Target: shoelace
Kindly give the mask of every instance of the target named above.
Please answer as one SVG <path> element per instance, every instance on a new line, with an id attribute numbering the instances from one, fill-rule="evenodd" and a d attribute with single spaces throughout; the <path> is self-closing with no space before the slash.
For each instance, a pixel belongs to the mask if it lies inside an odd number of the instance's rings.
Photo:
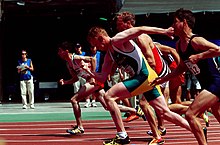
<path id="1" fill-rule="evenodd" d="M 76 129 L 72 129 L 72 132 L 76 133 L 80 133 L 82 131 L 78 128 Z"/>
<path id="2" fill-rule="evenodd" d="M 141 109 L 141 108 L 138 107 L 137 112 L 137 114 L 141 116 L 144 115 L 144 114 Z"/>

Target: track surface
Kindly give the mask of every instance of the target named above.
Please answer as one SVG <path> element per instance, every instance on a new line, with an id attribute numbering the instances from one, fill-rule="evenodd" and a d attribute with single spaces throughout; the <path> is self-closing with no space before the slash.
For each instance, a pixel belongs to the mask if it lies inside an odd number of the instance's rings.
<path id="1" fill-rule="evenodd" d="M 83 135 L 71 136 L 64 131 L 69 128 L 73 125 L 73 121 L 67 121 L 45 122 L 20 122 L 0 123 L 0 145 L 62 145 L 101 145 L 104 140 L 114 137 L 116 130 L 114 125 L 111 120 L 87 120 L 83 122 L 84 124 L 85 133 Z M 168 122 L 164 122 L 166 123 L 167 133 L 164 137 L 166 145 L 196 145 L 197 143 L 192 133 L 178 126 L 176 126 Z M 146 145 L 152 138 L 146 134 L 146 131 L 150 129 L 148 123 L 140 119 L 134 121 L 129 123 L 125 123 L 125 126 L 131 140 L 131 145 Z M 219 124 L 213 116 L 210 116 L 210 125 L 208 128 L 208 145 L 220 145 L 220 128 Z"/>

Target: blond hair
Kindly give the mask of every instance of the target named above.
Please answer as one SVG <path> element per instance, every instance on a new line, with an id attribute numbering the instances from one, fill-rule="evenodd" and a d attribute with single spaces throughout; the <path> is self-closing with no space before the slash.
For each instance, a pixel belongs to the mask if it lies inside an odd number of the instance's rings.
<path id="1" fill-rule="evenodd" d="M 92 39 L 97 39 L 99 35 L 100 36 L 101 35 L 108 36 L 108 35 L 105 29 L 104 29 L 100 27 L 94 27 L 90 28 L 90 29 L 87 36 L 87 40 L 90 41 Z"/>

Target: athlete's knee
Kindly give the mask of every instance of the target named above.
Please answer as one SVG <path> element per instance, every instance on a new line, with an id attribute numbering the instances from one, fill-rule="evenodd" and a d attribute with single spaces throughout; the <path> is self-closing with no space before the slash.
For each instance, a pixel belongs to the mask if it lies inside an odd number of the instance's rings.
<path id="1" fill-rule="evenodd" d="M 163 119 L 168 118 L 166 117 L 170 117 L 168 116 L 172 113 L 171 112 L 168 107 L 166 108 L 157 108 L 159 109 L 155 110 L 157 115 L 158 116 Z"/>
<path id="2" fill-rule="evenodd" d="M 147 112 L 152 112 L 153 110 L 149 103 L 145 102 L 146 103 L 141 103 L 140 106 L 141 109 L 146 111 Z"/>
<path id="3" fill-rule="evenodd" d="M 139 104 L 142 108 L 143 107 L 147 104 L 147 102 L 141 99 L 140 99 Z"/>
<path id="4" fill-rule="evenodd" d="M 158 114 L 157 112 L 157 116 L 163 119 L 165 119 L 169 118 L 169 117 L 171 113 L 171 111 L 167 110 L 161 110 Z"/>
<path id="5" fill-rule="evenodd" d="M 185 117 L 187 121 L 194 120 L 192 119 L 196 117 L 190 109 L 188 109 L 185 114 Z"/>
<path id="6" fill-rule="evenodd" d="M 70 100 L 71 103 L 73 104 L 77 104 L 79 102 L 77 101 L 75 96 L 73 96 Z"/>
<path id="7" fill-rule="evenodd" d="M 105 93 L 105 91 L 104 90 L 100 90 L 99 93 L 99 97 L 104 97 Z"/>
<path id="8" fill-rule="evenodd" d="M 114 99 L 112 95 L 110 95 L 112 94 L 108 92 L 110 91 L 107 91 L 104 96 L 104 98 L 106 102 L 113 101 L 114 101 Z"/>
<path id="9" fill-rule="evenodd" d="M 141 107 L 145 107 L 146 105 L 150 106 L 149 105 L 147 101 L 143 95 L 142 97 L 139 101 L 140 108 Z"/>

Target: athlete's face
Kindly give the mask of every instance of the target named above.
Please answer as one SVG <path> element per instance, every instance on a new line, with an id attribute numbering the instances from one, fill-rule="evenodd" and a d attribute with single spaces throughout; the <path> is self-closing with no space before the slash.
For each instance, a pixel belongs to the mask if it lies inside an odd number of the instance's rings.
<path id="1" fill-rule="evenodd" d="M 68 53 L 69 53 L 67 49 L 66 51 L 61 48 L 59 48 L 58 53 L 58 54 L 61 58 L 61 59 L 65 60 L 69 57 Z"/>
<path id="2" fill-rule="evenodd" d="M 181 22 L 178 18 L 174 18 L 174 22 L 173 22 L 172 26 L 174 29 L 174 35 L 180 36 L 178 35 L 182 34 L 180 33 L 183 28 L 183 22 Z"/>
<path id="3" fill-rule="evenodd" d="M 98 38 L 100 39 L 96 38 L 91 39 L 89 40 L 91 47 L 97 47 L 95 48 L 101 51 L 105 51 L 105 44 L 103 40 L 104 39 Z"/>
<path id="4" fill-rule="evenodd" d="M 96 46 L 90 46 L 90 51 L 91 49 L 92 54 L 96 54 L 97 50 Z"/>
<path id="5" fill-rule="evenodd" d="M 122 16 L 118 16 L 117 19 L 116 26 L 117 24 L 116 28 L 117 26 L 117 31 L 120 32 L 125 30 L 129 28 L 129 23 L 128 22 L 124 22 L 122 18 Z"/>

